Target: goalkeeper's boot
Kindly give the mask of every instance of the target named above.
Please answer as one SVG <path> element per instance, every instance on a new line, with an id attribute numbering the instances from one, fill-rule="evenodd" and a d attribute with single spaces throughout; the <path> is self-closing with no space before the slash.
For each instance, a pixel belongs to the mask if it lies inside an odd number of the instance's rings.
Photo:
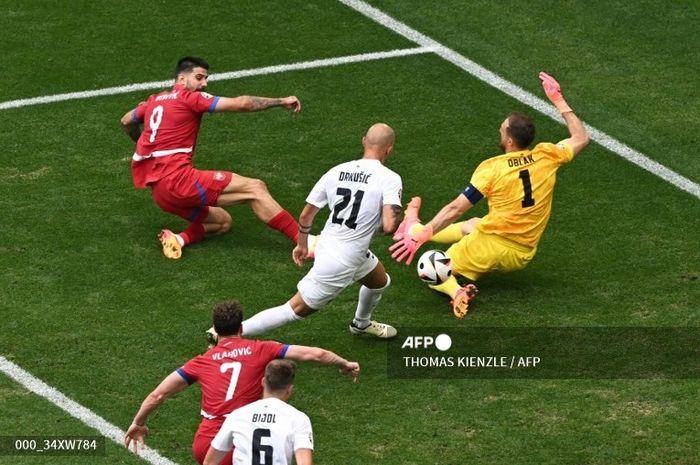
<path id="1" fill-rule="evenodd" d="M 158 237 L 162 245 L 162 249 L 163 253 L 167 258 L 174 259 L 179 259 L 182 254 L 182 247 L 177 239 L 176 235 L 168 229 L 163 229 L 160 233 Z"/>
<path id="2" fill-rule="evenodd" d="M 410 233 L 412 226 L 420 223 L 419 215 L 422 201 L 421 197 L 413 197 L 407 205 L 404 215 L 404 219 L 400 224 L 393 237 L 393 240 L 399 240 L 405 236 L 403 235 Z"/>
<path id="3" fill-rule="evenodd" d="M 207 330 L 205 334 L 208 344 L 208 348 L 210 349 L 216 346 L 218 342 L 218 334 L 215 330 L 213 326 Z"/>
<path id="4" fill-rule="evenodd" d="M 375 321 L 370 321 L 368 325 L 364 327 L 360 327 L 354 320 L 349 324 L 349 329 L 351 333 L 356 335 L 367 334 L 375 336 L 379 338 L 386 339 L 394 337 L 397 333 L 397 331 L 393 326 Z"/>
<path id="5" fill-rule="evenodd" d="M 315 251 L 320 235 L 309 235 L 308 238 L 308 247 L 307 258 L 311 259 L 315 259 Z"/>
<path id="6" fill-rule="evenodd" d="M 459 288 L 452 301 L 453 311 L 454 316 L 459 319 L 464 318 L 468 312 L 469 308 L 469 303 L 476 295 L 478 291 L 477 287 L 473 284 L 468 284 L 463 287 Z"/>

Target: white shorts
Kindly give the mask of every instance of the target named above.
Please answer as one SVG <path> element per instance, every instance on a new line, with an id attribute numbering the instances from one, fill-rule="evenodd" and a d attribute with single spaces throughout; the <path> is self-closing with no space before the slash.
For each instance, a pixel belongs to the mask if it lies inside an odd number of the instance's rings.
<path id="1" fill-rule="evenodd" d="M 317 249 L 314 264 L 305 277 L 298 283 L 297 288 L 304 302 L 312 309 L 319 310 L 340 294 L 344 289 L 368 275 L 378 264 L 379 260 L 371 251 L 367 251 L 363 260 L 356 266 L 349 266 L 341 263 L 332 254 L 324 253 L 319 254 Z"/>

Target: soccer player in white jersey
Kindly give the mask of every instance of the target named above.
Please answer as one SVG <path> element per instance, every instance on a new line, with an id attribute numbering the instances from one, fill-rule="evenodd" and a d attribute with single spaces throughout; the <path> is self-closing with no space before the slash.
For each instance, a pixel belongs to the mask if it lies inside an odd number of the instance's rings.
<path id="1" fill-rule="evenodd" d="M 386 124 L 378 123 L 370 127 L 362 141 L 364 149 L 363 158 L 338 165 L 330 169 L 316 184 L 306 199 L 307 203 L 299 217 L 299 236 L 297 245 L 293 251 L 293 260 L 300 267 L 308 255 L 308 238 L 314 218 L 325 205 L 332 211 L 315 245 L 315 260 L 310 272 L 297 284 L 298 292 L 283 305 L 262 311 L 243 322 L 243 334 L 247 336 L 259 334 L 301 319 L 321 309 L 355 281 L 361 283 L 356 311 L 349 328 L 353 334 L 368 334 L 382 338 L 390 338 L 397 334 L 393 326 L 370 320 L 371 315 L 391 281 L 383 265 L 368 248 L 375 233 L 381 231 L 390 235 L 396 230 L 402 218 L 401 205 L 402 180 L 400 176 L 383 165 L 393 150 L 395 137 L 393 129 Z"/>
<path id="2" fill-rule="evenodd" d="M 263 381 L 263 398 L 236 410 L 229 415 L 213 440 L 204 461 L 204 465 L 218 465 L 223 457 L 235 446 L 232 465 L 266 464 L 291 465 L 293 455 L 297 465 L 313 465 L 313 435 L 311 423 L 308 416 L 287 403 L 293 391 L 293 384 L 295 373 L 295 363 L 289 360 L 274 360 L 267 364 Z"/>

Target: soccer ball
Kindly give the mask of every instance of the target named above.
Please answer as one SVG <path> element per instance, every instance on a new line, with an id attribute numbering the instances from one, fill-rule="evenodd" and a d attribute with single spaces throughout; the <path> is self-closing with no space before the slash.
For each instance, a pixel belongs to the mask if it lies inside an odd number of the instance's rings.
<path id="1" fill-rule="evenodd" d="M 418 261 L 417 266 L 417 272 L 420 279 L 425 282 L 432 285 L 436 285 L 440 284 L 449 278 L 452 275 L 451 260 L 443 251 L 437 250 L 430 250 L 423 254 Z"/>

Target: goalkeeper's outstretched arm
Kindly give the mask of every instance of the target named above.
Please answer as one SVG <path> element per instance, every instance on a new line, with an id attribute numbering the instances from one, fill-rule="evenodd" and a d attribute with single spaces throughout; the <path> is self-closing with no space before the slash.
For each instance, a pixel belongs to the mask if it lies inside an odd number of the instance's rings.
<path id="1" fill-rule="evenodd" d="M 566 123 L 571 136 L 563 141 L 571 146 L 575 155 L 577 154 L 587 146 L 590 140 L 587 132 L 583 124 L 574 112 L 572 110 L 561 114 Z"/>
<path id="2" fill-rule="evenodd" d="M 566 123 L 570 133 L 571 137 L 562 141 L 571 146 L 575 156 L 589 144 L 589 136 L 583 124 L 563 97 L 560 85 L 553 77 L 544 72 L 540 72 L 539 77 L 546 95 L 555 107 L 560 112 Z"/>
<path id="3" fill-rule="evenodd" d="M 432 226 L 432 233 L 436 234 L 443 229 L 454 222 L 474 205 L 469 201 L 465 195 L 461 193 L 451 202 L 443 207 L 425 226 Z"/>

